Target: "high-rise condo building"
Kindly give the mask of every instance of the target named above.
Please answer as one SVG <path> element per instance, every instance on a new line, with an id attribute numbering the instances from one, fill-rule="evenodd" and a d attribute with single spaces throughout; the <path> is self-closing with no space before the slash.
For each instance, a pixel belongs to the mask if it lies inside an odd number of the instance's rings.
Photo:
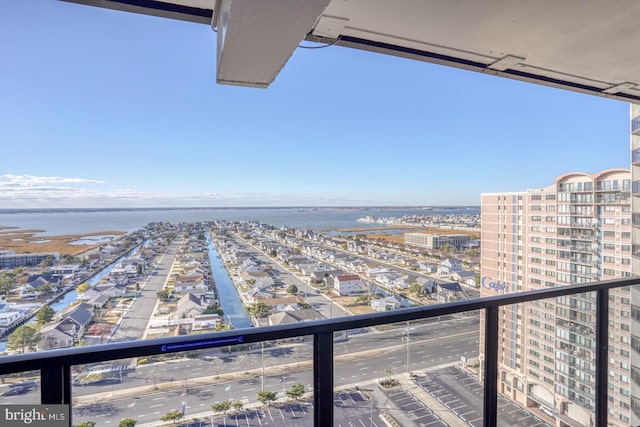
<path id="1" fill-rule="evenodd" d="M 632 206 L 632 271 L 634 275 L 640 275 L 640 105 L 631 104 L 630 110 L 631 114 L 631 152 Z M 631 370 L 631 400 L 632 426 L 640 425 L 640 286 L 634 286 L 631 290 Z"/>
<path id="2" fill-rule="evenodd" d="M 481 198 L 481 295 L 486 296 L 625 277 L 631 274 L 632 229 L 631 222 L 631 174 L 628 170 L 614 169 L 595 174 L 571 173 L 558 177 L 554 184 L 545 188 L 514 193 L 483 194 Z M 589 293 L 509 306 L 500 310 L 498 356 L 500 393 L 524 406 L 537 409 L 542 417 L 557 426 L 593 426 L 595 373 L 595 294 Z M 625 288 L 610 292 L 609 363 L 609 425 L 623 426 L 638 425 L 640 421 L 632 409 L 632 375 L 640 376 L 632 366 L 632 336 L 630 332 L 632 321 L 631 289 Z M 484 343 L 481 338 L 480 353 L 483 360 Z"/>

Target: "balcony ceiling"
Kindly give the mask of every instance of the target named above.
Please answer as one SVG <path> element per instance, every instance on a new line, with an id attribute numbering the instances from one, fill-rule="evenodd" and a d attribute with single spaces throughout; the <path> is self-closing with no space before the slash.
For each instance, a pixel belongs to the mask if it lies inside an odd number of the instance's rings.
<path id="1" fill-rule="evenodd" d="M 301 41 L 328 43 L 435 63 L 632 102 L 640 103 L 640 3 L 636 0 L 528 0 L 287 0 L 217 0 L 68 0 L 73 2 L 207 24 L 218 29 L 217 78 L 218 83 L 260 87 L 266 87 L 273 81 Z"/>

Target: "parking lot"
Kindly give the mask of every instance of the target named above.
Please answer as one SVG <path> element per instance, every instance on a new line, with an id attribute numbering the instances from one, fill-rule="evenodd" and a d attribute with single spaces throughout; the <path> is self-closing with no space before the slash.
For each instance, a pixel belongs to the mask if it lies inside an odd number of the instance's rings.
<path id="1" fill-rule="evenodd" d="M 267 426 L 300 427 L 313 425 L 313 407 L 311 402 L 293 402 L 271 406 L 234 415 L 219 416 L 214 419 L 214 427 L 244 427 Z M 335 416 L 335 425 L 339 427 L 364 426 L 382 427 L 386 425 L 380 420 L 377 407 L 372 402 L 368 394 L 358 391 L 342 391 L 334 394 Z M 208 421 L 204 421 L 199 425 L 194 426 L 202 427 L 210 425 Z M 373 421 L 369 418 L 373 415 Z"/>
<path id="2" fill-rule="evenodd" d="M 417 384 L 460 418 L 471 426 L 478 427 L 482 425 L 483 387 L 475 377 L 457 367 L 448 367 L 437 371 L 431 372 L 420 378 L 415 380 Z M 498 396 L 498 424 L 522 427 L 551 427 L 550 425 L 523 408 L 511 402 L 504 397 Z"/>
<path id="3" fill-rule="evenodd" d="M 424 427 L 445 427 L 448 425 L 436 415 L 419 400 L 405 389 L 401 387 L 397 387 L 387 392 L 387 395 L 392 402 L 399 408 L 413 425 Z"/>

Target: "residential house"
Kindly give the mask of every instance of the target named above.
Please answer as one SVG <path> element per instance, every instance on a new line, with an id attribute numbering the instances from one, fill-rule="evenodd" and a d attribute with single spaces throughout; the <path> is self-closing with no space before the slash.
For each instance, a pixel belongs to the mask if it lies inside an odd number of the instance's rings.
<path id="1" fill-rule="evenodd" d="M 110 299 L 108 295 L 102 294 L 98 294 L 100 295 L 96 295 L 91 298 L 87 300 L 84 301 L 88 304 L 89 304 L 95 308 L 100 308 L 104 307 L 109 300 Z"/>
<path id="2" fill-rule="evenodd" d="M 462 271 L 462 262 L 455 258 L 447 258 L 439 265 L 437 270 L 438 274 L 449 275 L 458 272 Z"/>
<path id="3" fill-rule="evenodd" d="M 439 283 L 437 287 L 438 287 L 438 297 L 437 297 L 440 302 L 449 302 L 456 299 L 458 293 L 462 291 L 462 289 L 459 283 L 451 282 L 453 283 Z"/>
<path id="4" fill-rule="evenodd" d="M 272 326 L 275 325 L 280 325 L 305 321 L 324 319 L 324 316 L 316 310 L 308 308 L 310 309 L 303 309 L 295 311 L 283 311 L 273 314 L 268 317 L 268 325 Z"/>
<path id="5" fill-rule="evenodd" d="M 9 328 L 14 325 L 21 321 L 21 320 L 25 318 L 25 314 L 23 311 L 13 310 L 5 310 L 7 311 L 2 310 L 0 313 L 0 336 L 4 335 L 1 330 Z"/>
<path id="6" fill-rule="evenodd" d="M 203 314 L 201 315 L 195 315 L 193 318 L 192 330 L 204 330 L 215 329 L 219 323 L 220 324 L 222 320 L 218 314 Z"/>
<path id="7" fill-rule="evenodd" d="M 266 300 L 262 300 L 263 303 L 271 307 L 272 312 L 282 311 L 286 308 L 292 305 L 297 305 L 298 300 L 298 296 L 292 295 L 287 296 L 272 298 Z"/>
<path id="8" fill-rule="evenodd" d="M 476 275 L 475 271 L 462 270 L 452 274 L 451 277 L 452 279 L 457 281 L 466 283 L 468 279 L 474 279 Z M 475 284 L 475 279 L 474 282 Z"/>
<path id="9" fill-rule="evenodd" d="M 77 331 L 77 326 L 72 322 L 65 322 L 61 321 L 48 324 L 44 326 L 40 329 L 41 339 L 38 344 L 38 349 L 43 350 L 72 347 L 74 344 Z"/>
<path id="10" fill-rule="evenodd" d="M 78 300 L 83 301 L 88 301 L 93 299 L 101 295 L 103 295 L 102 291 L 96 287 L 93 287 L 82 293 L 78 293 L 77 298 Z"/>
<path id="11" fill-rule="evenodd" d="M 62 322 L 68 320 L 72 322 L 77 325 L 77 333 L 76 337 L 81 336 L 84 332 L 84 330 L 88 325 L 91 321 L 94 314 L 94 307 L 90 304 L 84 303 L 80 303 L 61 313 L 57 317 L 63 320 Z"/>
<path id="12" fill-rule="evenodd" d="M 188 281 L 186 282 L 176 282 L 173 288 L 174 294 L 185 295 L 189 293 L 203 294 L 210 290 L 204 280 L 201 280 L 197 282 Z"/>
<path id="13" fill-rule="evenodd" d="M 401 303 L 399 299 L 395 296 L 391 296 L 383 298 L 372 299 L 370 304 L 371 308 L 379 312 L 389 311 L 397 309 L 401 307 Z"/>
<path id="14" fill-rule="evenodd" d="M 333 282 L 334 290 L 337 294 L 341 296 L 359 294 L 366 290 L 366 286 L 358 275 L 350 274 L 352 275 L 339 275 L 335 277 Z"/>
<path id="15" fill-rule="evenodd" d="M 431 294 L 437 291 L 437 284 L 435 280 L 421 277 L 420 277 L 416 279 L 416 283 L 417 283 L 423 287 L 423 290 L 425 294 Z"/>
<path id="16" fill-rule="evenodd" d="M 119 298 L 125 296 L 127 292 L 127 284 L 115 284 L 109 283 L 107 284 L 103 284 L 95 286 L 95 289 L 99 290 L 105 295 L 110 298 Z"/>
<path id="17" fill-rule="evenodd" d="M 178 300 L 176 309 L 176 313 L 179 318 L 192 318 L 198 315 L 202 314 L 206 307 L 202 305 L 200 297 L 192 293 L 188 292 Z"/>
<path id="18" fill-rule="evenodd" d="M 265 277 L 259 277 L 255 280 L 254 287 L 262 291 L 263 291 L 271 287 L 275 284 L 275 282 L 273 278 L 269 276 Z"/>
<path id="19" fill-rule="evenodd" d="M 62 279 L 51 274 L 47 274 L 45 275 L 34 275 L 29 277 L 27 283 L 20 292 L 20 297 L 23 298 L 37 297 L 41 295 L 57 291 Z"/>
<path id="20" fill-rule="evenodd" d="M 262 291 L 256 287 L 254 287 L 241 295 L 246 303 L 251 303 L 264 302 L 265 300 L 269 300 L 273 298 L 273 296 L 271 293 Z"/>
<path id="21" fill-rule="evenodd" d="M 437 272 L 437 265 L 429 262 L 423 261 L 418 261 L 416 264 L 419 270 L 422 271 L 429 273 L 433 273 Z"/>

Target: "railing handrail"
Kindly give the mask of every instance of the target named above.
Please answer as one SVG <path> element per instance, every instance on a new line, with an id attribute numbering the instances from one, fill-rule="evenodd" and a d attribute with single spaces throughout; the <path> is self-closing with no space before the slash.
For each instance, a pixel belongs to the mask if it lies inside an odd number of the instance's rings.
<path id="1" fill-rule="evenodd" d="M 71 366 L 75 365 L 225 346 L 291 338 L 309 335 L 313 336 L 314 394 L 314 426 L 333 426 L 333 353 L 333 332 L 443 316 L 485 309 L 485 345 L 491 349 L 497 348 L 499 308 L 503 306 L 581 293 L 596 292 L 596 369 L 595 426 L 605 426 L 607 421 L 608 306 L 610 289 L 640 284 L 640 276 L 582 284 L 568 285 L 435 305 L 403 309 L 387 312 L 340 317 L 292 324 L 224 331 L 188 336 L 131 341 L 0 357 L 0 374 L 4 374 L 41 369 L 41 403 L 70 403 L 71 389 Z M 498 367 L 497 354 L 489 358 L 485 352 L 484 426 L 495 427 L 497 422 Z"/>
<path id="2" fill-rule="evenodd" d="M 195 349 L 211 348 L 238 344 L 290 338 L 322 332 L 335 332 L 392 323 L 423 319 L 460 313 L 568 295 L 629 286 L 640 284 L 640 277 L 625 278 L 582 284 L 566 285 L 529 291 L 519 292 L 432 305 L 394 310 L 394 311 L 331 318 L 284 325 L 239 329 L 206 333 L 196 335 L 139 340 L 51 350 L 0 357 L 0 374 L 15 372 L 24 369 L 24 364 L 29 364 L 31 370 L 43 363 L 50 364 L 52 359 L 65 358 L 65 364 L 72 365 L 100 362 L 122 358 L 141 357 L 157 354 L 164 354 Z M 201 343 L 198 347 L 184 348 L 177 345 L 186 345 L 193 342 Z"/>

